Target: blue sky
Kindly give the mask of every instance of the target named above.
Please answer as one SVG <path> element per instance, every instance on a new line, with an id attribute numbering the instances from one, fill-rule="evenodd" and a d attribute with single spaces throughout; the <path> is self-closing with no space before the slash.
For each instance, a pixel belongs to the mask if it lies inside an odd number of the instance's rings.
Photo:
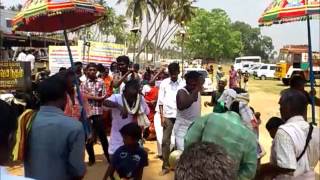
<path id="1" fill-rule="evenodd" d="M 233 21 L 243 21 L 255 27 L 259 26 L 257 22 L 259 17 L 264 10 L 273 0 L 199 0 L 195 5 L 199 7 L 204 8 L 209 10 L 215 8 L 220 8 L 225 10 L 229 15 Z M 276 51 L 284 45 L 291 44 L 307 44 L 307 26 L 306 22 L 296 22 L 288 24 L 276 25 L 269 27 L 262 27 L 261 30 L 263 35 L 267 35 L 271 37 L 275 46 Z M 312 39 L 313 49 L 319 51 L 320 51 L 320 20 L 315 20 L 311 22 Z M 106 3 L 115 8 L 118 14 L 123 14 L 125 11 L 125 4 L 116 4 L 117 0 L 110 0 Z M 5 6 L 9 6 L 13 4 L 22 3 L 25 1 L 17 0 L 0 0 Z"/>

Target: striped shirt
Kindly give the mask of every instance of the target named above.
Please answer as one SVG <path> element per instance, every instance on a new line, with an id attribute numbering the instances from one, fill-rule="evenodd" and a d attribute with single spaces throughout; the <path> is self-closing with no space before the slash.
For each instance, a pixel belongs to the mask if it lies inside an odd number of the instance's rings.
<path id="1" fill-rule="evenodd" d="M 102 97 L 106 95 L 106 88 L 103 80 L 99 78 L 98 78 L 94 80 L 88 79 L 84 82 L 81 85 L 81 91 L 85 94 L 92 96 L 98 97 Z M 101 115 L 103 114 L 102 103 L 104 101 L 98 101 L 90 99 L 88 100 L 90 108 L 90 114 L 93 115 Z"/>

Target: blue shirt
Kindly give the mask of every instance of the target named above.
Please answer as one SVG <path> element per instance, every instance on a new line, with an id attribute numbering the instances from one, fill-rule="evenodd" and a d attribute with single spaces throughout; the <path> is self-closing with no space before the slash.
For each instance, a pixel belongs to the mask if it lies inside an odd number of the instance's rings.
<path id="1" fill-rule="evenodd" d="M 83 176 L 85 172 L 84 156 L 85 138 L 83 128 L 80 122 L 66 116 L 64 114 L 62 110 L 52 106 L 42 106 L 37 114 L 37 115 L 32 124 L 31 130 L 28 139 L 27 148 L 27 152 L 25 160 L 25 175 L 28 177 L 40 180 L 66 180 L 78 176 Z"/>
<path id="2" fill-rule="evenodd" d="M 112 159 L 111 163 L 121 178 L 130 178 L 137 177 L 139 170 L 143 168 L 148 165 L 148 156 L 146 151 L 137 144 L 136 148 L 134 149 L 129 149 L 129 147 L 125 145 L 118 148 L 112 157 Z"/>

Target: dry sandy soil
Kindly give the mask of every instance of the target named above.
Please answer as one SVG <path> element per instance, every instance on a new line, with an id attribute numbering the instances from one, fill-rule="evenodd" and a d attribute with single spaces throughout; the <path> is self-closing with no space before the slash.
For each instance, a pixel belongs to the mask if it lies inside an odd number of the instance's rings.
<path id="1" fill-rule="evenodd" d="M 265 128 L 266 121 L 273 116 L 280 116 L 278 103 L 280 91 L 286 88 L 286 87 L 282 85 L 280 81 L 274 80 L 267 80 L 263 81 L 250 79 L 249 84 L 250 104 L 256 111 L 261 113 L 262 123 L 260 127 L 260 141 L 264 148 L 267 154 L 262 160 L 262 163 L 266 163 L 269 161 L 271 142 L 272 140 L 267 132 Z M 145 147 L 146 145 L 149 155 L 149 165 L 144 171 L 143 180 L 171 180 L 175 178 L 173 172 L 165 176 L 161 177 L 158 175 L 161 169 L 162 162 L 158 159 L 155 158 L 156 152 L 156 142 L 146 142 Z M 95 146 L 97 158 L 97 162 L 93 167 L 88 167 L 86 176 L 85 177 L 86 180 L 98 180 L 102 178 L 107 167 L 107 165 L 102 154 L 102 150 L 100 145 Z M 21 164 L 20 165 L 9 168 L 10 172 L 17 175 L 22 175 L 23 173 Z M 202 107 L 202 115 L 212 112 L 212 108 L 208 108 Z M 317 108 L 316 115 L 318 124 L 320 124 L 319 119 L 320 115 L 319 112 L 319 108 Z M 202 102 L 210 100 L 210 96 L 202 96 Z M 319 174 L 319 163 L 315 171 Z M 319 94 L 320 89 L 317 88 Z M 320 179 L 318 174 L 317 179 Z"/>

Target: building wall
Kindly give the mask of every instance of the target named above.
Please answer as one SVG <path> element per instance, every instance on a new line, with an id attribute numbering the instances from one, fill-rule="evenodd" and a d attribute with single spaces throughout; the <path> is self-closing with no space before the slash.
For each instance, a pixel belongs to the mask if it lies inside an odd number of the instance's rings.
<path id="1" fill-rule="evenodd" d="M 13 19 L 17 12 L 9 10 L 4 9 L 0 9 L 0 29 L 5 33 L 11 34 L 12 32 L 12 31 L 11 27 L 8 27 L 7 20 L 9 20 Z"/>

